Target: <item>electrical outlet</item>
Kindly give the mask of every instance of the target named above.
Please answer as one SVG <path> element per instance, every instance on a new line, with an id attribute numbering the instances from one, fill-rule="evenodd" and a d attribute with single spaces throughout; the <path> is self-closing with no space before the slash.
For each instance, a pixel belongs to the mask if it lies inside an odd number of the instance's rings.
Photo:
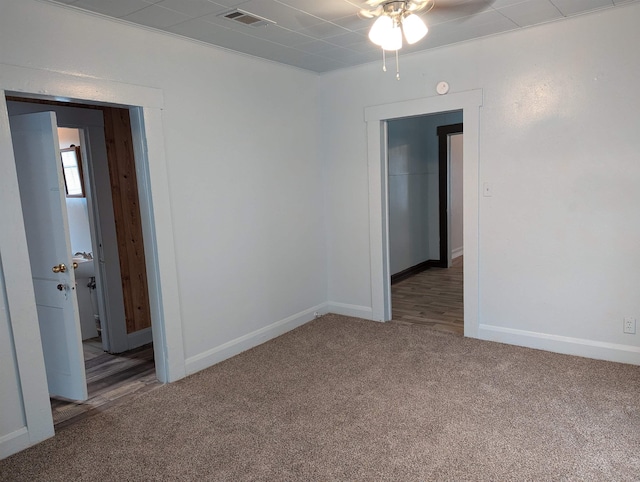
<path id="1" fill-rule="evenodd" d="M 635 334 L 636 332 L 636 319 L 632 317 L 625 317 L 623 321 L 623 332 L 629 334 Z"/>

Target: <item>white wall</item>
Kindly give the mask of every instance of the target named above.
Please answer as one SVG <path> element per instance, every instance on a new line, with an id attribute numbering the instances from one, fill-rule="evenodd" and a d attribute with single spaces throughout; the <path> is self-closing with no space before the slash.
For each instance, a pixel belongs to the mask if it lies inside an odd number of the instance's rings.
<path id="1" fill-rule="evenodd" d="M 164 93 L 164 126 L 174 218 L 176 251 L 187 356 L 193 356 L 326 300 L 323 240 L 321 171 L 316 154 L 316 75 L 235 54 L 34 1 L 20 2 L 3 0 L 1 44 L 21 47 L 2 49 L 1 62 L 83 74 L 130 83 L 160 87 Z M 73 44 L 74 56 L 64 52 Z"/>
<path id="2" fill-rule="evenodd" d="M 391 121 L 388 126 L 389 214 L 389 249 L 390 275 L 395 274 L 429 259 L 429 185 L 429 176 L 434 174 L 433 159 L 426 159 L 422 149 L 424 136 L 416 127 L 417 118 Z M 437 159 L 434 172 L 437 178 Z"/>
<path id="3" fill-rule="evenodd" d="M 640 317 L 640 270 L 632 267 L 640 266 L 640 225 L 637 208 L 640 203 L 640 163 L 636 162 L 639 150 L 640 100 L 637 81 L 640 76 L 640 58 L 630 45 L 637 45 L 640 5 L 635 4 L 423 53 L 400 56 L 401 82 L 382 72 L 378 63 L 322 75 L 320 87 L 324 136 L 333 142 L 325 144 L 322 153 L 327 164 L 328 206 L 329 300 L 338 306 L 360 307 L 364 317 L 371 304 L 366 126 L 363 117 L 364 107 L 434 96 L 437 81 L 446 80 L 454 93 L 481 88 L 485 99 L 480 110 L 479 185 L 489 181 L 493 188 L 493 197 L 479 197 L 479 308 L 480 336 L 557 350 L 640 363 L 640 336 L 622 334 L 623 316 Z"/>
<path id="4" fill-rule="evenodd" d="M 66 198 L 66 203 L 69 221 L 69 228 L 72 250 L 72 254 L 79 252 L 85 252 L 89 253 L 93 251 L 91 240 L 87 203 L 87 198 Z"/>
<path id="5" fill-rule="evenodd" d="M 89 253 L 93 251 L 89 226 L 89 219 L 87 203 L 87 197 L 81 198 L 66 198 L 71 244 L 73 253 L 80 252 L 85 252 Z M 79 129 L 60 127 L 58 130 L 59 143 L 61 149 L 70 147 L 72 145 L 81 146 Z"/>
<path id="6" fill-rule="evenodd" d="M 390 274 L 394 274 L 428 260 L 436 260 L 440 258 L 439 247 L 439 153 L 437 127 L 462 122 L 462 112 L 413 117 L 388 122 L 389 215 L 389 232 Z"/>
<path id="7" fill-rule="evenodd" d="M 173 230 L 170 237 L 161 239 L 164 246 L 175 245 L 177 290 L 165 293 L 179 309 L 178 317 L 166 317 L 167 333 L 181 332 L 185 359 L 167 361 L 175 371 L 191 372 L 312 319 L 314 311 L 321 309 L 328 296 L 325 255 L 323 171 L 318 156 L 317 75 L 229 52 L 33 0 L 0 0 L 0 79 L 5 68 L 24 67 L 28 73 L 23 84 L 35 85 L 55 72 L 76 76 L 82 82 L 102 82 L 129 93 L 131 85 L 160 89 L 163 100 L 162 123 L 151 126 L 161 131 L 168 175 L 169 200 L 159 199 L 155 203 L 169 203 Z M 1 351 L 0 364 L 11 364 L 11 351 Z M 3 379 L 0 391 L 16 389 Z M 3 416 L 20 416 L 3 410 Z"/>

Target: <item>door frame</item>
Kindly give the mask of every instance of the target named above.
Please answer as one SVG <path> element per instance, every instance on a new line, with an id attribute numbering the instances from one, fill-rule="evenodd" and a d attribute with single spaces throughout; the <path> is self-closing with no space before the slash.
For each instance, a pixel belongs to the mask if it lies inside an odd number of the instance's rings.
<path id="1" fill-rule="evenodd" d="M 0 231 L 0 249 L 7 307 L 24 410 L 24 427 L 1 440 L 0 454 L 13 453 L 54 435 L 42 350 L 33 348 L 41 346 L 32 283 L 23 263 L 14 260 L 29 259 L 17 181 L 6 101 L 6 95 L 129 108 L 133 137 L 145 250 L 157 377 L 162 382 L 170 382 L 186 377 L 181 317 L 167 169 L 164 147 L 162 118 L 163 94 L 161 89 L 51 71 L 0 64 L 3 74 L 0 79 L 0 226 L 12 226 Z"/>
<path id="2" fill-rule="evenodd" d="M 367 127 L 367 143 L 370 236 L 370 274 L 372 310 L 371 319 L 377 321 L 391 321 L 391 297 L 389 267 L 388 185 L 387 121 L 393 119 L 462 110 L 465 129 L 463 169 L 463 211 L 465 261 L 464 266 L 464 336 L 477 338 L 479 322 L 479 275 L 478 271 L 479 233 L 479 116 L 483 98 L 482 89 L 367 107 L 364 114 Z"/>
<path id="3" fill-rule="evenodd" d="M 125 323 L 110 323 L 114 319 L 125 319 L 122 289 L 119 254 L 115 237 L 115 220 L 106 215 L 106 219 L 101 218 L 101 211 L 107 210 L 113 214 L 113 202 L 110 188 L 107 196 L 96 196 L 97 192 L 95 166 L 91 161 L 93 157 L 107 157 L 103 109 L 87 105 L 74 104 L 12 96 L 7 96 L 6 100 L 22 104 L 27 112 L 45 112 L 50 110 L 55 112 L 58 126 L 62 127 L 78 129 L 80 133 L 85 194 L 88 210 L 89 226 L 94 255 L 96 273 L 95 277 L 98 307 L 102 329 L 102 342 L 104 350 L 110 352 L 125 352 L 129 347 Z M 114 260 L 106 264 L 99 261 L 105 257 Z M 105 254 L 105 244 L 111 245 L 111 249 Z M 102 200 L 103 209 L 101 210 L 98 198 Z M 148 340 L 151 341 L 152 334 L 148 332 Z M 105 224 L 109 226 L 105 233 Z"/>
<path id="4" fill-rule="evenodd" d="M 443 268 L 449 268 L 451 264 L 450 227 L 451 214 L 450 207 L 450 186 L 449 139 L 449 135 L 463 133 L 463 123 L 445 125 L 437 127 L 439 166 L 439 226 L 440 246 L 439 261 L 436 266 Z"/>

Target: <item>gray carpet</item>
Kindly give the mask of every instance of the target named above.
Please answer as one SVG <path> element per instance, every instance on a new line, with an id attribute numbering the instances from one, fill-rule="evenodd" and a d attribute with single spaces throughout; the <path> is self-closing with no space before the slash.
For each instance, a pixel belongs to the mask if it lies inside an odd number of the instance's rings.
<path id="1" fill-rule="evenodd" d="M 127 406 L 117 407 L 65 429 L 54 438 L 0 462 L 0 481 L 140 480 L 307 480 L 640 480 L 640 367 L 585 359 L 458 337 L 419 326 L 375 323 L 329 314 L 285 335 L 188 378 L 138 397 Z"/>

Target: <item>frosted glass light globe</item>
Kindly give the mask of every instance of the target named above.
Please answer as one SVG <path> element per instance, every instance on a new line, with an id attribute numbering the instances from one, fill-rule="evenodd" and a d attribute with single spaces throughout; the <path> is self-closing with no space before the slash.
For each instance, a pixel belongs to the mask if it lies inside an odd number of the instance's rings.
<path id="1" fill-rule="evenodd" d="M 385 50 L 389 51 L 400 50 L 402 47 L 402 31 L 399 25 L 391 28 L 384 40 L 381 46 Z"/>
<path id="2" fill-rule="evenodd" d="M 381 46 L 384 42 L 389 33 L 393 28 L 393 20 L 389 17 L 385 15 L 381 15 L 373 24 L 369 32 L 369 39 L 375 44 Z"/>
<path id="3" fill-rule="evenodd" d="M 419 41 L 426 35 L 428 31 L 427 27 L 420 17 L 414 14 L 411 14 L 404 18 L 402 22 L 402 26 L 404 33 L 406 39 L 409 44 L 413 44 Z"/>

